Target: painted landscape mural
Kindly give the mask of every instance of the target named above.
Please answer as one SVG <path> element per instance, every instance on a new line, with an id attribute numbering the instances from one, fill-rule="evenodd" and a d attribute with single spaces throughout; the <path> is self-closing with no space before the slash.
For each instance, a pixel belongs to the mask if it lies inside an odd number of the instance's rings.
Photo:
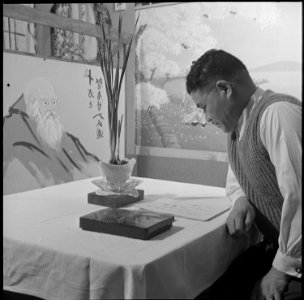
<path id="1" fill-rule="evenodd" d="M 297 97 L 301 100 L 302 64 L 301 52 L 302 34 L 301 30 L 302 26 L 301 3 L 292 2 L 198 2 L 177 4 L 169 6 L 156 7 L 140 11 L 140 29 L 137 38 L 136 57 L 137 127 L 137 146 L 186 149 L 226 152 L 226 136 L 216 126 L 206 125 L 203 113 L 195 107 L 185 89 L 185 78 L 192 62 L 202 55 L 205 51 L 211 48 L 216 48 L 225 50 L 240 58 L 247 66 L 256 84 L 262 88 L 290 94 Z"/>

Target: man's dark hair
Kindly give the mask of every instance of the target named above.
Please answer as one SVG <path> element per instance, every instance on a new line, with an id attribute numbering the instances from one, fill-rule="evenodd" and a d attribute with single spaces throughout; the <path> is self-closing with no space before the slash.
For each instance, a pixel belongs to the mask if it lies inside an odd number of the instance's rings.
<path id="1" fill-rule="evenodd" d="M 246 66 L 236 57 L 222 50 L 212 49 L 204 53 L 198 60 L 193 62 L 189 72 L 186 78 L 186 88 L 188 93 L 194 92 L 199 89 L 206 87 L 210 83 L 220 79 L 227 80 L 231 80 L 237 77 L 241 73 L 245 71 L 248 72 Z"/>

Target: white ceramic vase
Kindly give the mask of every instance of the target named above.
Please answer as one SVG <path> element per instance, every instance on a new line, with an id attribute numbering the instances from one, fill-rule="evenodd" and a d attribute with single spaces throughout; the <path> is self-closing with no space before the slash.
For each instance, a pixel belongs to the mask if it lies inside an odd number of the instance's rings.
<path id="1" fill-rule="evenodd" d="M 133 158 L 129 160 L 125 159 L 129 162 L 127 164 L 117 165 L 106 162 L 100 161 L 99 164 L 102 175 L 104 176 L 109 184 L 120 185 L 124 184 L 130 177 L 137 159 Z"/>

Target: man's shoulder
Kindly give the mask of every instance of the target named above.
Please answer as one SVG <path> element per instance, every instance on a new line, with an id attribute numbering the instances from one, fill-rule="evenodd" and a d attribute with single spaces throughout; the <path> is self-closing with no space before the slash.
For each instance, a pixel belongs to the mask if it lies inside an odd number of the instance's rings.
<path id="1" fill-rule="evenodd" d="M 263 97 L 265 104 L 267 103 L 271 103 L 282 102 L 289 103 L 297 105 L 302 106 L 302 102 L 296 97 L 290 94 L 285 93 L 275 92 L 271 90 L 266 90 L 263 96 Z"/>
<path id="2" fill-rule="evenodd" d="M 265 113 L 271 114 L 284 115 L 288 114 L 301 115 L 302 111 L 302 102 L 295 97 L 287 94 L 277 93 L 275 93 L 272 97 L 273 101 L 270 102 L 267 106 L 265 110 Z"/>
<path id="3" fill-rule="evenodd" d="M 260 117 L 264 116 L 270 113 L 271 114 L 276 113 L 280 114 L 284 114 L 284 111 L 290 111 L 291 113 L 295 113 L 297 114 L 302 111 L 302 104 L 300 100 L 299 100 L 295 97 L 294 96 L 282 93 L 277 93 L 267 89 L 263 95 L 262 99 L 257 106 L 256 111 L 256 113 L 260 115 Z"/>
<path id="4" fill-rule="evenodd" d="M 302 105 L 300 105 L 297 103 L 290 102 L 286 101 L 278 101 L 270 104 L 267 109 L 274 110 L 279 112 L 283 112 L 287 110 L 292 110 L 296 112 L 297 111 L 301 112 L 302 110 Z"/>
<path id="5" fill-rule="evenodd" d="M 298 132 L 300 130 L 302 121 L 302 105 L 300 105 L 296 102 L 284 101 L 275 101 L 268 105 L 261 116 L 260 122 L 260 126 L 271 129 L 273 133 L 273 128 L 278 129 L 280 128 L 281 131 L 292 129 Z"/>

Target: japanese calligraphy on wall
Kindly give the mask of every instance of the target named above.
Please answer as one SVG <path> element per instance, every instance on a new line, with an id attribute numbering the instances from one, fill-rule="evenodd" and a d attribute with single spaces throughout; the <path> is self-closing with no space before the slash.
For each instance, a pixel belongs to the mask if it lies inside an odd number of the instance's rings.
<path id="1" fill-rule="evenodd" d="M 94 72 L 91 68 L 86 68 L 85 71 L 84 76 L 86 79 L 86 86 L 87 94 L 88 108 L 90 111 L 92 119 L 95 121 L 96 127 L 96 140 L 104 137 L 103 125 L 104 119 L 103 112 L 103 108 L 105 104 L 104 100 L 103 89 L 104 91 L 103 81 L 100 72 L 98 73 Z"/>

